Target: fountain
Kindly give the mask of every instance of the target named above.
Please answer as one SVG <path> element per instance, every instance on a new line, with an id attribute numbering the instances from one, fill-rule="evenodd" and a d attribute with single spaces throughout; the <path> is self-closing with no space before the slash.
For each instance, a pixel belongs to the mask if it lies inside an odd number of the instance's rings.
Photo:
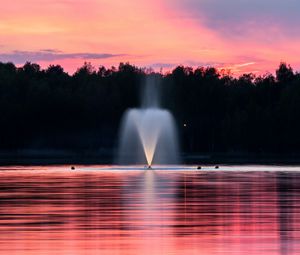
<path id="1" fill-rule="evenodd" d="M 138 109 L 130 109 L 126 111 L 122 120 L 120 131 L 120 140 L 118 156 L 118 164 L 147 164 L 149 169 L 154 164 L 177 164 L 179 160 L 178 154 L 177 131 L 176 133 L 175 123 L 172 114 L 167 110 L 160 108 L 157 90 L 157 83 L 153 77 L 147 79 L 142 102 L 142 107 Z"/>

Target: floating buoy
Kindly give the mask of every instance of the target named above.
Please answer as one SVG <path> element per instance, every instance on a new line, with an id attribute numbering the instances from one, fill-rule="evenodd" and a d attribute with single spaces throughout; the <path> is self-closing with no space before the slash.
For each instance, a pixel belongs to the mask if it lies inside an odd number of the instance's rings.
<path id="1" fill-rule="evenodd" d="M 197 169 L 200 170 L 201 168 L 201 166 L 198 166 Z"/>
<path id="2" fill-rule="evenodd" d="M 215 169 L 219 169 L 219 166 L 215 166 Z"/>
<path id="3" fill-rule="evenodd" d="M 72 165 L 71 170 L 75 170 L 75 167 L 73 166 Z"/>

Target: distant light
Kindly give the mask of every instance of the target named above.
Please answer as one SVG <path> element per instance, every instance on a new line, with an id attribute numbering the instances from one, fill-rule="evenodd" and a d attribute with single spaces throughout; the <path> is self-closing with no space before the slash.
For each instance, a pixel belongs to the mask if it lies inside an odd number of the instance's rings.
<path id="1" fill-rule="evenodd" d="M 185 123 L 182 125 L 185 127 L 187 127 L 187 124 Z"/>

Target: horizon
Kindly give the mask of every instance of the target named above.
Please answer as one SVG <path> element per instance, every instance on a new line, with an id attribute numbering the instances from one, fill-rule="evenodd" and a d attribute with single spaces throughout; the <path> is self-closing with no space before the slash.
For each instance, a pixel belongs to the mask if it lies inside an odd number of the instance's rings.
<path id="1" fill-rule="evenodd" d="M 64 69 L 64 66 L 57 64 L 50 64 L 44 67 L 37 62 L 33 62 L 27 61 L 23 64 L 17 65 L 12 62 L 1 62 L 0 60 L 0 64 L 6 65 L 11 63 L 17 70 L 21 70 L 27 65 L 36 65 L 40 68 L 40 72 L 46 71 L 54 67 L 54 68 L 58 67 L 62 69 L 62 71 L 71 77 L 75 75 L 82 69 L 86 69 L 90 74 L 97 73 L 103 68 L 107 71 L 111 70 L 113 72 L 119 72 L 122 65 L 126 66 L 128 65 L 140 71 L 146 75 L 157 74 L 162 76 L 167 76 L 173 73 L 177 68 L 182 68 L 194 72 L 201 69 L 206 70 L 211 69 L 209 68 L 215 69 L 216 74 L 217 74 L 221 77 L 225 76 L 232 78 L 240 78 L 246 75 L 250 75 L 254 78 L 251 79 L 260 78 L 265 78 L 269 76 L 276 78 L 277 74 L 275 73 L 283 66 L 288 69 L 295 75 L 299 75 L 300 73 L 299 71 L 294 69 L 290 64 L 283 61 L 281 61 L 273 71 L 268 71 L 260 73 L 245 72 L 243 73 L 234 73 L 229 69 L 218 68 L 218 67 L 208 65 L 206 66 L 197 66 L 179 65 L 175 66 L 170 69 L 165 71 L 161 67 L 159 70 L 151 67 L 141 67 L 131 63 L 127 62 L 121 62 L 115 66 L 107 67 L 103 65 L 95 66 L 90 62 L 84 62 L 79 66 L 71 73 Z"/>
<path id="2" fill-rule="evenodd" d="M 163 72 L 167 72 L 180 65 L 194 67 L 205 66 L 212 66 L 218 69 L 229 69 L 236 76 L 246 73 L 262 74 L 274 72 L 280 62 L 284 61 L 288 63 L 296 70 L 300 70 L 299 47 L 300 39 L 297 35 L 299 31 L 300 19 L 296 12 L 300 4 L 293 0 L 283 2 L 269 0 L 262 2 L 257 0 L 241 3 L 237 0 L 223 1 L 202 1 L 188 0 L 183 2 L 178 0 L 152 1 L 124 1 L 90 0 L 86 1 L 48 0 L 39 1 L 35 0 L 23 1 L 17 0 L 12 3 L 7 3 L 2 6 L 3 10 L 0 20 L 0 62 L 12 62 L 17 66 L 22 66 L 27 61 L 37 63 L 43 68 L 52 65 L 61 65 L 67 73 L 73 74 L 84 62 L 89 62 L 95 66 L 103 65 L 107 68 L 128 62 L 141 68 L 153 68 L 156 72 L 162 68 Z"/>

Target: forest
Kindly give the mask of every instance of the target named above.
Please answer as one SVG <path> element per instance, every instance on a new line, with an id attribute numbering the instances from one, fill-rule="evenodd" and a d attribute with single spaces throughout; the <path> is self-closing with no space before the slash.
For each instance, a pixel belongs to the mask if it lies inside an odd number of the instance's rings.
<path id="1" fill-rule="evenodd" d="M 161 105 L 172 112 L 176 120 L 182 154 L 207 154 L 226 153 L 230 154 L 249 153 L 263 155 L 273 154 L 282 155 L 300 153 L 300 74 L 294 71 L 290 65 L 282 62 L 274 74 L 269 73 L 257 76 L 251 73 L 235 77 L 225 71 L 219 71 L 213 67 L 203 67 L 195 68 L 179 66 L 167 73 L 161 74 L 150 69 L 140 68 L 128 63 L 120 63 L 118 68 L 93 67 L 90 63 L 86 63 L 70 76 L 60 65 L 52 65 L 43 70 L 38 64 L 28 62 L 21 67 L 17 67 L 12 63 L 0 63 L 0 151 L 5 152 L 25 150 L 56 150 L 80 153 L 101 152 L 113 153 L 117 148 L 119 127 L 123 114 L 127 109 L 140 106 L 141 92 L 147 78 L 151 77 L 156 83 L 161 95 Z"/>

